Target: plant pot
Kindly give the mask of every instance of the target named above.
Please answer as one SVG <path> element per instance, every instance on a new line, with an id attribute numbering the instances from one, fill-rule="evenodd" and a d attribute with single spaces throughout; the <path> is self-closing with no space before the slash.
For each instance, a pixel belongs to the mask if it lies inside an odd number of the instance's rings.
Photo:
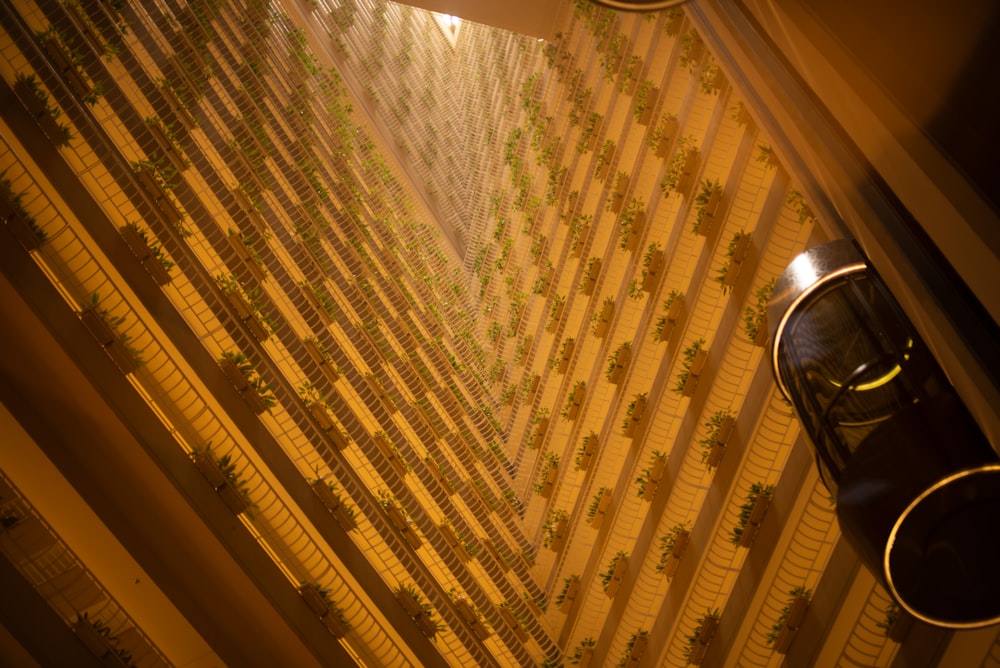
<path id="1" fill-rule="evenodd" d="M 502 618 L 507 625 L 515 634 L 519 641 L 523 642 L 527 640 L 527 634 L 520 622 L 514 614 L 508 607 L 502 606 L 498 606 L 499 611 Z"/>
<path id="2" fill-rule="evenodd" d="M 335 427 L 325 407 L 322 403 L 311 403 L 308 407 L 311 415 L 321 430 L 327 432 L 328 432 Z"/>
<path id="3" fill-rule="evenodd" d="M 240 391 L 240 395 L 255 415 L 260 415 L 268 411 L 268 407 L 258 392 L 247 385 L 243 390 Z"/>
<path id="4" fill-rule="evenodd" d="M 598 450 L 598 442 L 596 434 L 592 432 L 586 439 L 586 445 L 580 458 L 580 462 L 577 468 L 582 471 L 587 471 Z"/>
<path id="5" fill-rule="evenodd" d="M 788 627 L 789 626 L 784 626 L 779 632 L 773 643 L 772 647 L 776 653 L 784 655 L 788 652 L 796 634 L 796 630 Z"/>
<path id="6" fill-rule="evenodd" d="M 674 544 L 662 570 L 663 573 L 668 579 L 673 577 L 690 543 L 690 532 L 684 530 L 677 533 L 674 540 Z"/>
<path id="7" fill-rule="evenodd" d="M 668 461 L 666 456 L 659 456 L 652 464 L 649 477 L 651 482 L 658 482 L 662 480 L 666 467 Z"/>
<path id="8" fill-rule="evenodd" d="M 771 500 L 771 496 L 767 494 L 760 494 L 756 498 L 748 520 L 740 537 L 739 546 L 748 548 L 752 545 L 759 527 L 763 520 L 767 512 Z"/>
<path id="9" fill-rule="evenodd" d="M 395 596 L 403 608 L 407 615 L 414 619 L 423 616 L 423 610 L 421 605 L 413 596 L 410 592 L 403 589 L 395 591 Z"/>
<path id="10" fill-rule="evenodd" d="M 422 614 L 414 618 L 414 620 L 420 631 L 428 638 L 432 638 L 437 634 L 437 629 L 431 619 L 426 614 Z"/>
<path id="11" fill-rule="evenodd" d="M 560 607 L 566 609 L 575 599 L 578 593 L 580 584 L 579 583 L 579 579 L 574 577 L 570 582 L 568 586 L 562 603 Z"/>
<path id="12" fill-rule="evenodd" d="M 298 593 L 308 606 L 313 613 L 318 617 L 322 617 L 330 612 L 329 606 L 315 587 L 308 585 L 303 585 L 298 588 Z"/>
<path id="13" fill-rule="evenodd" d="M 255 315 L 243 321 L 248 330 L 255 339 L 260 342 L 267 341 L 270 336 L 268 329 L 260 321 Z"/>
<path id="14" fill-rule="evenodd" d="M 239 515 L 247 511 L 250 505 L 240 491 L 227 482 L 227 483 L 216 491 L 225 503 L 235 515 Z"/>
<path id="15" fill-rule="evenodd" d="M 94 308 L 88 308 L 79 313 L 80 320 L 86 328 L 102 348 L 110 345 L 117 340 L 114 332 L 99 312 Z"/>
<path id="16" fill-rule="evenodd" d="M 482 539 L 481 543 L 504 572 L 508 572 L 511 568 L 504 557 L 500 553 L 492 540 Z"/>
<path id="17" fill-rule="evenodd" d="M 644 292 L 652 292 L 656 286 L 665 261 L 662 253 L 656 253 L 653 257 L 645 271 L 643 278 L 641 287 Z"/>
<path id="18" fill-rule="evenodd" d="M 203 476 L 212 487 L 214 491 L 226 485 L 226 479 L 216 464 L 213 458 L 206 452 L 194 452 L 191 457 L 193 462 Z"/>
<path id="19" fill-rule="evenodd" d="M 712 446 L 707 455 L 705 460 L 705 464 L 710 470 L 718 467 L 722 460 L 725 452 L 725 445 L 716 441 Z"/>
<path id="20" fill-rule="evenodd" d="M 123 374 L 128 374 L 133 373 L 138 369 L 139 364 L 133 355 L 123 343 L 117 339 L 103 349 Z"/>
<path id="21" fill-rule="evenodd" d="M 629 420 L 629 424 L 625 431 L 625 436 L 630 437 L 634 437 L 635 436 L 645 410 L 647 400 L 643 397 L 636 398 Z"/>
<path id="22" fill-rule="evenodd" d="M 595 529 L 599 528 L 608 511 L 610 508 L 612 500 L 612 496 L 610 492 L 603 493 L 593 517 L 590 520 L 590 525 Z"/>
<path id="23" fill-rule="evenodd" d="M 720 187 L 713 189 L 705 206 L 702 221 L 697 233 L 702 236 L 708 236 L 715 227 L 715 222 L 721 218 L 722 208 L 724 193 Z"/>
<path id="24" fill-rule="evenodd" d="M 752 341 L 754 346 L 765 347 L 769 340 L 769 334 L 767 317 L 766 314 L 759 323 L 758 326 L 757 332 Z"/>
<path id="25" fill-rule="evenodd" d="M 681 296 L 677 296 L 673 300 L 666 316 L 669 321 L 678 322 L 684 313 L 685 307 L 685 299 Z"/>
<path id="26" fill-rule="evenodd" d="M 346 449 L 350 442 L 348 437 L 338 428 L 329 430 L 328 435 L 336 448 L 341 451 Z"/>
<path id="27" fill-rule="evenodd" d="M 343 638 L 349 630 L 346 624 L 340 620 L 339 615 L 333 611 L 329 611 L 328 613 L 321 617 L 321 619 L 329 632 L 337 638 Z"/>
<path id="28" fill-rule="evenodd" d="M 659 341 L 664 342 L 668 342 L 676 326 L 676 322 L 667 318 L 660 329 L 659 336 Z"/>
<path id="29" fill-rule="evenodd" d="M 48 115 L 45 104 L 35 93 L 31 86 L 25 80 L 16 80 L 14 86 L 14 92 L 21 103 L 33 118 L 37 119 Z"/>
<path id="30" fill-rule="evenodd" d="M 633 644 L 632 648 L 629 653 L 629 660 L 632 662 L 637 663 L 645 653 L 648 645 L 648 636 L 642 635 L 637 635 Z"/>
<path id="31" fill-rule="evenodd" d="M 914 623 L 914 618 L 905 609 L 899 608 L 897 614 L 896 618 L 888 628 L 886 634 L 891 641 L 898 643 L 902 643 L 907 637 Z"/>
<path id="32" fill-rule="evenodd" d="M 43 240 L 22 215 L 18 212 L 12 210 L 10 214 L 6 219 L 6 224 L 8 228 L 17 240 L 26 251 L 31 251 L 36 250 L 42 245 Z"/>
<path id="33" fill-rule="evenodd" d="M 550 548 L 554 551 L 560 551 L 565 544 L 566 535 L 568 528 L 568 520 L 564 519 L 560 519 L 553 532 L 554 536 L 553 540 L 551 543 Z"/>
<path id="34" fill-rule="evenodd" d="M 446 523 L 439 524 L 439 529 L 446 543 L 453 548 L 462 548 L 462 545 L 452 526 Z"/>
<path id="35" fill-rule="evenodd" d="M 72 630 L 90 653 L 99 659 L 103 658 L 110 652 L 110 648 L 105 639 L 92 624 L 88 621 L 80 619 L 74 622 L 72 626 Z"/>

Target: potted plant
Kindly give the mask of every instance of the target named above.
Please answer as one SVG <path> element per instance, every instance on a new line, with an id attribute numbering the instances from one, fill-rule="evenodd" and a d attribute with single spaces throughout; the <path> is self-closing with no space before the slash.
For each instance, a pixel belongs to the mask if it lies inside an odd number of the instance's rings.
<path id="1" fill-rule="evenodd" d="M 767 318 L 767 309 L 770 297 L 777 279 L 773 277 L 754 293 L 754 302 L 746 307 L 744 311 L 744 330 L 749 340 L 756 346 L 766 346 L 769 336 Z"/>
<path id="2" fill-rule="evenodd" d="M 596 642 L 594 638 L 588 636 L 582 639 L 571 654 L 567 657 L 571 665 L 581 666 L 579 668 L 589 668 L 593 659 Z"/>
<path id="3" fill-rule="evenodd" d="M 217 284 L 225 295 L 227 300 L 234 310 L 238 319 L 242 322 L 256 339 L 262 342 L 267 340 L 276 328 L 275 324 L 269 313 L 261 304 L 263 298 L 259 289 L 255 288 L 248 290 L 243 287 L 233 275 L 225 276 L 219 274 L 215 279 Z"/>
<path id="4" fill-rule="evenodd" d="M 726 251 L 726 261 L 721 268 L 715 280 L 721 285 L 724 295 L 736 284 L 740 269 L 749 252 L 752 234 L 741 231 L 735 234 Z"/>
<path id="5" fill-rule="evenodd" d="M 379 451 L 388 462 L 396 474 L 401 478 L 405 477 L 411 470 L 402 453 L 396 445 L 391 440 L 386 432 L 380 430 L 374 434 L 373 439 Z"/>
<path id="6" fill-rule="evenodd" d="M 605 374 L 606 379 L 613 384 L 619 384 L 623 378 L 628 368 L 631 358 L 631 343 L 628 341 L 624 341 L 608 356 L 608 365 Z"/>
<path id="7" fill-rule="evenodd" d="M 394 527 L 401 534 L 413 550 L 419 549 L 422 545 L 422 540 L 416 532 L 416 526 L 405 509 L 394 496 L 380 489 L 378 493 L 378 501 Z"/>
<path id="8" fill-rule="evenodd" d="M 752 484 L 746 498 L 740 509 L 737 524 L 730 533 L 730 539 L 732 543 L 741 547 L 749 548 L 752 544 L 760 525 L 764 519 L 774 491 L 774 485 L 768 485 L 758 482 Z"/>
<path id="9" fill-rule="evenodd" d="M 780 163 L 772 147 L 769 144 L 763 143 L 758 145 L 758 154 L 756 158 L 756 161 L 763 164 L 770 169 L 776 168 Z"/>
<path id="10" fill-rule="evenodd" d="M 622 551 L 618 551 L 612 558 L 609 563 L 607 571 L 598 574 L 603 589 L 609 598 L 613 598 L 619 587 L 628 569 L 629 553 Z"/>
<path id="11" fill-rule="evenodd" d="M 642 70 L 642 58 L 638 55 L 631 55 L 625 64 L 618 82 L 618 91 L 628 95 L 634 95 L 636 91 L 638 80 Z"/>
<path id="12" fill-rule="evenodd" d="M 576 470 L 585 471 L 589 469 L 589 467 L 597 453 L 599 448 L 598 436 L 595 432 L 591 432 L 583 438 L 575 457 L 575 464 Z"/>
<path id="13" fill-rule="evenodd" d="M 592 324 L 591 329 L 592 334 L 597 338 L 602 339 L 606 336 L 614 315 L 615 303 L 613 298 L 609 296 L 603 302 L 600 310 L 593 313 L 591 320 Z"/>
<path id="14" fill-rule="evenodd" d="M 460 617 L 469 625 L 476 637 L 483 641 L 491 635 L 488 622 L 483 618 L 482 614 L 475 605 L 468 598 L 452 589 L 450 594 Z"/>
<path id="15" fill-rule="evenodd" d="M 543 593 L 535 599 L 526 591 L 521 594 L 523 599 L 528 605 L 530 610 L 538 617 L 544 614 L 547 607 L 547 600 L 545 594 Z"/>
<path id="16" fill-rule="evenodd" d="M 121 235 L 129 248 L 157 284 L 161 286 L 168 284 L 171 280 L 170 269 L 175 265 L 167 256 L 159 242 L 135 222 L 130 222 L 118 229 Z"/>
<path id="17" fill-rule="evenodd" d="M 685 136 L 678 139 L 660 186 L 664 195 L 668 196 L 674 192 L 682 194 L 687 192 L 697 169 L 700 153 L 693 137 Z"/>
<path id="18" fill-rule="evenodd" d="M 566 404 L 561 412 L 562 417 L 567 420 L 573 420 L 577 417 L 586 397 L 586 381 L 582 380 L 578 380 L 574 385 L 567 398 Z"/>
<path id="19" fill-rule="evenodd" d="M 684 293 L 676 290 L 672 290 L 664 301 L 662 308 L 665 313 L 657 319 L 654 332 L 656 340 L 661 341 L 668 341 L 677 323 L 682 317 L 684 313 L 685 297 Z"/>
<path id="20" fill-rule="evenodd" d="M 372 373 L 367 373 L 364 377 L 369 387 L 385 408 L 391 414 L 397 412 L 398 408 L 382 384 L 381 380 Z"/>
<path id="21" fill-rule="evenodd" d="M 645 206 L 642 198 L 632 198 L 619 217 L 618 223 L 619 239 L 619 248 L 628 251 L 634 250 L 637 241 L 640 237 L 646 221 Z"/>
<path id="22" fill-rule="evenodd" d="M 427 468 L 431 475 L 442 487 L 449 496 L 455 494 L 455 488 L 447 474 L 441 466 L 436 461 L 433 456 L 428 454 L 424 459 Z"/>
<path id="23" fill-rule="evenodd" d="M 562 612 L 567 613 L 570 606 L 577 596 L 579 589 L 579 575 L 572 575 L 564 579 L 562 588 L 555 598 L 554 601 L 556 605 Z"/>
<path id="24" fill-rule="evenodd" d="M 532 419 L 531 424 L 534 430 L 530 433 L 529 440 L 529 446 L 533 449 L 539 449 L 544 441 L 549 425 L 550 420 L 549 416 L 550 412 L 548 408 L 543 408 L 538 409 Z"/>
<path id="25" fill-rule="evenodd" d="M 693 73 L 706 51 L 704 43 L 695 29 L 692 29 L 681 38 L 681 46 L 679 58 L 679 64 L 682 68 L 687 69 Z"/>
<path id="26" fill-rule="evenodd" d="M 562 318 L 566 300 L 565 296 L 559 295 L 554 295 L 551 300 L 549 311 L 549 319 L 546 328 L 546 332 L 554 332 Z"/>
<path id="27" fill-rule="evenodd" d="M 2 178 L 6 172 L 0 172 L 0 220 L 5 224 L 26 251 L 37 250 L 47 238 L 46 234 L 37 223 L 34 217 L 30 215 L 23 205 L 23 193 L 14 194 L 10 180 Z"/>
<path id="28" fill-rule="evenodd" d="M 642 470 L 636 479 L 637 489 L 637 495 L 644 500 L 651 501 L 655 495 L 659 483 L 663 477 L 668 459 L 667 454 L 658 450 L 653 450 L 651 454 L 650 464 Z"/>
<path id="29" fill-rule="evenodd" d="M 605 207 L 608 212 L 616 213 L 620 213 L 622 210 L 630 181 L 628 173 L 620 171 L 617 175 L 615 187 L 607 201 Z"/>
<path id="30" fill-rule="evenodd" d="M 648 131 L 645 140 L 648 146 L 655 151 L 657 157 L 666 159 L 670 155 L 670 151 L 678 133 L 679 125 L 678 120 L 675 115 L 668 113 L 664 113 L 659 119 L 654 127 Z"/>
<path id="31" fill-rule="evenodd" d="M 683 8 L 679 7 L 673 7 L 665 10 L 664 32 L 669 36 L 675 36 L 679 34 L 682 25 L 685 17 Z"/>
<path id="32" fill-rule="evenodd" d="M 539 472 L 537 481 L 533 486 L 534 491 L 544 498 L 550 498 L 558 475 L 558 468 L 560 456 L 553 452 L 547 452 L 543 459 L 543 464 Z"/>
<path id="33" fill-rule="evenodd" d="M 331 384 L 335 383 L 342 376 L 342 371 L 319 340 L 314 337 L 308 337 L 302 341 L 307 353 L 314 363 L 318 365 L 320 370 Z"/>
<path id="34" fill-rule="evenodd" d="M 659 93 L 659 89 L 654 85 L 652 81 L 645 80 L 638 86 L 633 104 L 633 115 L 639 125 L 648 126 L 651 120 L 653 111 L 658 99 Z"/>
<path id="35" fill-rule="evenodd" d="M 561 550 L 564 545 L 565 540 L 568 529 L 568 522 L 569 516 L 566 510 L 561 509 L 549 511 L 542 528 L 543 542 L 544 547 L 557 551 Z"/>
<path id="36" fill-rule="evenodd" d="M 738 101 L 731 110 L 731 117 L 740 127 L 748 126 L 752 119 L 751 119 L 749 111 L 742 101 Z"/>
<path id="37" fill-rule="evenodd" d="M 698 441 L 702 448 L 702 462 L 710 469 L 716 468 L 720 463 L 727 444 L 734 430 L 735 424 L 735 418 L 730 410 L 722 410 L 714 412 L 705 423 L 706 437 Z"/>
<path id="38" fill-rule="evenodd" d="M 656 568 L 658 572 L 664 574 L 668 579 L 673 577 L 690 542 L 690 527 L 687 523 L 674 525 L 660 540 L 660 560 Z"/>
<path id="39" fill-rule="evenodd" d="M 631 438 L 635 436 L 645 411 L 648 397 L 648 393 L 637 393 L 626 407 L 625 416 L 622 427 L 622 431 L 625 436 Z"/>
<path id="40" fill-rule="evenodd" d="M 595 178 L 602 183 L 608 175 L 608 169 L 614 160 L 616 148 L 616 143 L 612 139 L 607 139 L 602 145 L 600 150 L 595 157 L 596 166 L 595 167 Z"/>
<path id="41" fill-rule="evenodd" d="M 399 584 L 393 591 L 395 596 L 406 612 L 415 622 L 426 637 L 433 638 L 442 628 L 440 622 L 434 619 L 434 612 L 432 607 L 423 597 L 414 584 Z"/>
<path id="42" fill-rule="evenodd" d="M 706 179 L 702 184 L 698 194 L 695 199 L 696 216 L 692 231 L 696 234 L 707 237 L 715 227 L 716 223 L 721 220 L 722 214 L 723 191 L 720 182 Z"/>
<path id="43" fill-rule="evenodd" d="M 524 627 L 521 615 L 513 607 L 507 600 L 497 605 L 497 608 L 504 622 L 514 633 L 517 638 L 520 642 L 526 642 L 529 637 Z"/>
<path id="44" fill-rule="evenodd" d="M 574 258 L 579 257 L 586 246 L 588 240 L 593 219 L 589 214 L 578 214 L 573 216 L 570 222 L 570 228 L 568 237 L 568 241 L 570 248 L 570 256 Z M 587 294 L 582 284 L 579 290 Z"/>
<path id="45" fill-rule="evenodd" d="M 718 627 L 719 617 L 719 610 L 707 610 L 705 615 L 699 618 L 692 633 L 686 636 L 686 644 L 684 652 L 684 657 L 688 665 L 700 665 L 706 651 Z"/>
<path id="46" fill-rule="evenodd" d="M 209 443 L 206 447 L 193 450 L 191 457 L 195 465 L 212 487 L 234 514 L 247 513 L 257 506 L 250 499 L 248 484 L 243 477 L 242 472 L 237 469 L 236 464 L 230 452 L 216 459 Z"/>
<path id="47" fill-rule="evenodd" d="M 587 512 L 587 523 L 591 525 L 595 530 L 599 528 L 610 507 L 612 499 L 612 488 L 603 485 L 598 491 L 593 498 Z"/>
<path id="48" fill-rule="evenodd" d="M 344 637 L 351 627 L 342 610 L 333 604 L 329 589 L 313 583 L 299 585 L 298 591 L 303 600 L 314 614 L 321 619 L 326 627 L 335 637 L 340 638 Z"/>
<path id="49" fill-rule="evenodd" d="M 631 635 L 626 644 L 625 652 L 617 665 L 622 668 L 637 668 L 647 648 L 649 631 L 645 630 L 640 630 Z"/>
<path id="50" fill-rule="evenodd" d="M 77 96 L 90 106 L 94 106 L 103 92 L 101 84 L 93 82 L 84 69 L 81 57 L 77 51 L 69 47 L 65 35 L 54 25 L 45 31 L 38 33 L 37 37 L 45 50 L 50 62 Z"/>
<path id="51" fill-rule="evenodd" d="M 338 486 L 331 481 L 324 480 L 317 476 L 310 484 L 311 489 L 319 498 L 328 511 L 332 513 L 338 522 L 347 532 L 357 528 L 356 513 L 355 508 L 344 500 L 338 490 Z"/>
<path id="52" fill-rule="evenodd" d="M 107 659 L 112 653 L 113 645 L 117 642 L 117 638 L 111 636 L 110 627 L 98 620 L 91 620 L 86 610 L 83 614 L 78 613 L 76 619 L 72 625 L 72 630 L 91 654 L 99 659 Z"/>
<path id="53" fill-rule="evenodd" d="M 875 624 L 883 630 L 886 637 L 893 642 L 900 643 L 904 642 L 910 631 L 913 625 L 914 619 L 912 615 L 904 609 L 902 609 L 894 602 L 890 602 L 885 613 L 884 621 Z"/>
<path id="54" fill-rule="evenodd" d="M 717 94 L 721 89 L 725 82 L 725 78 L 719 66 L 713 60 L 703 66 L 699 76 L 700 90 L 704 93 L 710 95 Z"/>
<path id="55" fill-rule="evenodd" d="M 811 600 L 812 591 L 803 587 L 796 587 L 790 591 L 788 601 L 781 611 L 778 618 L 767 635 L 767 644 L 771 645 L 778 654 L 787 654 L 796 633 L 802 622 Z"/>
<path id="56" fill-rule="evenodd" d="M 438 527 L 447 543 L 452 547 L 456 554 L 463 563 L 468 562 L 478 550 L 471 544 L 466 541 L 460 532 L 456 530 L 449 519 L 445 518 L 439 523 Z"/>
<path id="57" fill-rule="evenodd" d="M 98 293 L 94 291 L 89 305 L 78 313 L 81 322 L 123 374 L 129 374 L 135 372 L 144 362 L 139 351 L 131 345 L 132 337 L 127 333 L 119 330 L 125 325 L 126 317 L 112 314 L 109 310 L 100 306 L 100 298 Z"/>
<path id="58" fill-rule="evenodd" d="M 690 397 L 694 394 L 698 381 L 706 363 L 708 351 L 704 348 L 705 339 L 698 339 L 690 344 L 683 352 L 683 356 L 681 364 L 682 369 L 678 376 L 674 391 L 685 397 Z"/>
<path id="59" fill-rule="evenodd" d="M 665 261 L 662 249 L 659 243 L 652 243 L 647 248 L 646 252 L 643 257 L 643 268 L 641 276 L 641 290 L 645 292 L 652 292 L 655 288 L 665 265 Z"/>
<path id="60" fill-rule="evenodd" d="M 159 150 L 167 159 L 176 171 L 181 172 L 190 167 L 190 162 L 185 155 L 179 139 L 173 129 L 156 115 L 145 119 L 146 124 Z"/>
<path id="61" fill-rule="evenodd" d="M 805 201 L 803 195 L 794 188 L 789 190 L 786 200 L 786 205 L 796 213 L 799 223 L 803 224 L 807 222 L 815 222 L 815 215 L 810 207 Z"/>

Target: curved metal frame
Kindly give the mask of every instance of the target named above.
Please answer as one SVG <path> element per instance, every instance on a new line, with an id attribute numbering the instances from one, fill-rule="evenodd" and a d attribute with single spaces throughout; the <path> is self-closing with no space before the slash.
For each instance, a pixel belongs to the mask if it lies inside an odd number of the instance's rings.
<path id="1" fill-rule="evenodd" d="M 968 476 L 986 472 L 1000 472 L 1000 464 L 990 464 L 957 472 L 939 480 L 925 490 L 910 503 L 897 519 L 891 530 L 883 552 L 883 572 L 891 595 L 905 610 L 915 618 L 933 625 L 954 629 L 971 629 L 980 628 L 1000 623 L 1000 614 L 987 620 L 963 623 L 947 622 L 939 619 L 931 618 L 913 609 L 899 593 L 893 580 L 889 562 L 891 553 L 898 533 L 902 524 L 919 504 L 932 494 L 954 482 Z"/>

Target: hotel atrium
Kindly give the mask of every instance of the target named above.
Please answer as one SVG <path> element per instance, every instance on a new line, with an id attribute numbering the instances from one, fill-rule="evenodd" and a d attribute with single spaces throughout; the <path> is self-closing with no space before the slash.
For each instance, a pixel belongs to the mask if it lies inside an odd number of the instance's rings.
<path id="1" fill-rule="evenodd" d="M 991 3 L 968 0 L 969 12 L 915 11 L 883 45 L 870 34 L 889 31 L 880 7 L 859 23 L 856 2 L 812 9 L 800 0 L 698 0 L 657 12 L 617 12 L 583 0 L 550 0 L 462 10 L 434 0 L 417 7 L 380 0 L 0 0 L 0 664 L 7 666 L 480 666 L 1000 666 L 1000 627 L 946 628 L 921 621 L 899 606 L 844 539 L 808 437 L 773 375 L 767 308 L 776 280 L 801 252 L 827 241 L 852 237 L 879 272 L 993 447 L 1000 441 L 997 161 L 974 148 L 992 145 L 966 103 L 929 91 L 967 91 L 971 62 L 994 63 L 975 44 L 999 23 Z M 891 46 L 920 44 L 897 59 Z"/>

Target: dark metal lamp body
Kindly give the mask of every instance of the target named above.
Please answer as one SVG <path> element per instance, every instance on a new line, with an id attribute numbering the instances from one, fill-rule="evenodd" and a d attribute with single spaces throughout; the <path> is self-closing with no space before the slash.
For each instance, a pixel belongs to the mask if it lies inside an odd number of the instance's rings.
<path id="1" fill-rule="evenodd" d="M 967 411 L 938 364 L 873 268 L 850 240 L 840 240 L 814 248 L 797 257 L 777 281 L 768 309 L 773 369 L 781 391 L 793 405 L 815 447 L 821 478 L 836 497 L 837 513 L 843 535 L 904 609 L 926 622 L 951 628 L 972 628 L 1000 622 L 1000 459 Z"/>

